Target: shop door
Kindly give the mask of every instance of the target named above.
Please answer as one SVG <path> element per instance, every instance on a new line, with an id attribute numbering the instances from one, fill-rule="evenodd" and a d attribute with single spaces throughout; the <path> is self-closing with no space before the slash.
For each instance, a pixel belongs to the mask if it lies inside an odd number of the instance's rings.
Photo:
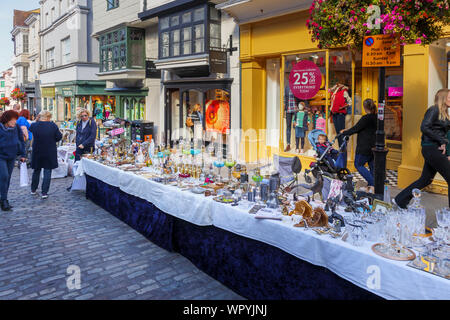
<path id="1" fill-rule="evenodd" d="M 402 72 L 403 67 L 391 67 L 386 68 L 385 91 L 385 134 L 386 138 L 385 143 L 388 150 L 386 168 L 389 170 L 397 170 L 399 165 L 401 164 L 402 152 L 402 113 L 403 71 Z M 376 105 L 378 105 L 378 80 L 379 72 L 378 68 L 364 68 L 363 75 L 363 97 L 362 101 L 368 98 L 373 99 Z"/>

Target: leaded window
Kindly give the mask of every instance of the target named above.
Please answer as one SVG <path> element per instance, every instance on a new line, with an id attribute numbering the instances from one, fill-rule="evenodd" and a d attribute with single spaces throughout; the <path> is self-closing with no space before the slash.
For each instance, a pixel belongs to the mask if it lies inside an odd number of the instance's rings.
<path id="1" fill-rule="evenodd" d="M 125 28 L 112 31 L 106 34 L 101 35 L 99 39 L 100 47 L 100 72 L 107 72 L 131 68 L 141 69 L 145 67 L 145 33 L 143 29 L 123 27 Z"/>

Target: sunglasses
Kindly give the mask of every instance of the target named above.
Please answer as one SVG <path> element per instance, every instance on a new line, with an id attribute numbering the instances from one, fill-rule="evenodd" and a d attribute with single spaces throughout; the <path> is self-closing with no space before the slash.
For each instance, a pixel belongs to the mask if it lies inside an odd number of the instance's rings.
<path id="1" fill-rule="evenodd" d="M 88 115 L 81 115 L 81 117 L 88 117 Z"/>

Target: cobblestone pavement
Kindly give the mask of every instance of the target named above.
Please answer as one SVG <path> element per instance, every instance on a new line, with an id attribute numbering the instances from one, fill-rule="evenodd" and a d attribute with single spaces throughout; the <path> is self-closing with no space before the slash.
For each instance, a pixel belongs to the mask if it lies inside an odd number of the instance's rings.
<path id="1" fill-rule="evenodd" d="M 189 260 L 178 254 L 169 252 L 155 245 L 130 227 L 91 202 L 85 199 L 85 194 L 81 192 L 67 193 L 66 188 L 71 182 L 71 178 L 52 180 L 49 199 L 45 200 L 31 195 L 29 188 L 18 188 L 18 169 L 14 171 L 9 196 L 10 203 L 14 206 L 13 212 L 0 212 L 0 300 L 19 299 L 45 300 L 50 299 L 194 299 L 222 299 L 239 300 L 243 298 L 199 270 Z M 67 271 L 69 265 L 79 266 L 81 273 L 81 289 L 68 289 L 66 282 L 70 275 Z"/>

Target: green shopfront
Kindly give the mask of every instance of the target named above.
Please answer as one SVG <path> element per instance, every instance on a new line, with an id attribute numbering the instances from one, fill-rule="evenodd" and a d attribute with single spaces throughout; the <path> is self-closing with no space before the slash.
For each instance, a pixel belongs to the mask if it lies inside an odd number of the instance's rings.
<path id="1" fill-rule="evenodd" d="M 148 91 L 147 89 L 133 90 L 123 90 L 115 88 L 106 89 L 106 81 L 70 81 L 57 83 L 55 87 L 55 98 L 57 106 L 57 121 L 63 121 L 76 120 L 78 111 L 82 108 L 86 108 L 98 119 L 105 119 L 120 118 L 132 121 L 134 120 L 145 119 L 145 101 Z"/>

